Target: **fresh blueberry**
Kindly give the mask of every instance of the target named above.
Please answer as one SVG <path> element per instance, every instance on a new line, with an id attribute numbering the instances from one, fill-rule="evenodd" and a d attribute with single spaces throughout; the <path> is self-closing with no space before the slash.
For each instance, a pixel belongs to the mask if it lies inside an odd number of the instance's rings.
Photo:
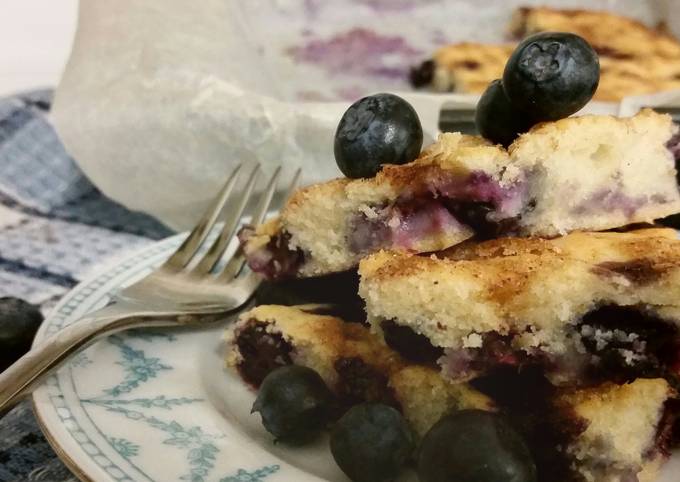
<path id="1" fill-rule="evenodd" d="M 341 417 L 332 429 L 330 441 L 331 452 L 337 464 L 353 482 L 386 482 L 394 480 L 412 455 L 414 448 L 414 438 L 409 426 L 401 414 L 395 409 L 387 405 L 376 403 L 363 403 L 352 408 Z"/>
<path id="2" fill-rule="evenodd" d="M 10 297 L 4 297 L 0 299 L 0 353 L 2 353 L 4 358 L 16 358 L 29 350 L 34 337 L 39 327 L 43 320 L 43 317 L 38 307 L 18 298 Z"/>
<path id="3" fill-rule="evenodd" d="M 600 73 L 599 60 L 597 54 L 587 41 L 574 33 L 546 32 L 531 36 L 520 43 L 508 60 L 503 75 L 503 86 L 508 97 L 517 108 L 526 112 L 536 121 L 550 121 L 567 117 L 581 109 L 592 97 L 598 86 Z"/>
<path id="4" fill-rule="evenodd" d="M 513 106 L 505 95 L 501 80 L 494 80 L 489 85 L 477 103 L 475 121 L 478 132 L 484 137 L 493 142 L 507 147 L 520 134 L 527 131 L 532 124 L 527 115 Z"/>
<path id="5" fill-rule="evenodd" d="M 537 482 L 536 468 L 529 450 L 520 435 L 500 416 L 494 413 L 477 410 L 464 410 L 445 417 L 435 424 L 425 436 L 421 445 L 418 460 L 418 474 L 420 482 Z"/>
<path id="6" fill-rule="evenodd" d="M 334 152 L 337 164 L 344 175 L 350 178 L 372 177 L 378 172 L 383 164 L 404 164 L 413 160 L 419 155 L 423 141 L 423 133 L 420 121 L 415 110 L 407 101 L 393 94 L 382 93 L 363 98 L 351 105 L 341 119 L 335 135 Z"/>
<path id="7" fill-rule="evenodd" d="M 278 368 L 270 373 L 263 381 L 256 400 L 251 411 L 260 413 L 264 427 L 279 441 L 294 445 L 299 445 L 307 442 L 314 438 L 326 426 L 333 411 L 334 406 L 332 394 L 318 373 L 307 367 L 291 365 Z"/>

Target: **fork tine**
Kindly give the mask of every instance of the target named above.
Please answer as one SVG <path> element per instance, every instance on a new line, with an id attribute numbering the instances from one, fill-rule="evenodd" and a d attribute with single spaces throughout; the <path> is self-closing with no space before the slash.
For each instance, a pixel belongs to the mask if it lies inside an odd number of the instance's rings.
<path id="1" fill-rule="evenodd" d="M 282 199 L 282 203 L 287 201 L 291 197 L 293 193 L 297 188 L 301 178 L 301 174 L 302 168 L 298 168 L 295 173 L 283 198 Z"/>
<path id="2" fill-rule="evenodd" d="M 243 164 L 239 164 L 234 170 L 228 179 L 208 210 L 204 213 L 202 217 L 184 241 L 170 257 L 165 262 L 161 267 L 176 270 L 184 268 L 191 260 L 213 227 L 233 188 Z"/>
<path id="3" fill-rule="evenodd" d="M 273 197 L 281 168 L 278 168 L 267 187 L 261 198 L 257 208 L 250 223 L 254 226 L 261 224 L 267 213 Z M 240 249 L 239 249 L 232 259 L 228 262 L 223 271 L 219 276 L 220 280 L 228 281 L 239 275 L 245 263 L 245 257 Z M 297 187 L 301 176 L 301 168 L 298 168 L 295 173 L 291 182 L 281 200 L 282 205 L 290 197 Z"/>
<path id="4" fill-rule="evenodd" d="M 246 185 L 243 190 L 237 209 L 232 213 L 230 218 L 226 220 L 223 228 L 218 237 L 213 243 L 204 257 L 192 271 L 192 274 L 196 274 L 200 275 L 210 272 L 219 261 L 234 235 L 239 224 L 243 213 L 251 197 L 252 191 L 259 177 L 260 171 L 259 162 L 252 171 Z"/>
<path id="5" fill-rule="evenodd" d="M 266 214 L 276 189 L 282 168 L 279 165 L 276 169 L 265 189 L 260 197 L 258 204 L 252 217 L 251 224 L 255 226 L 260 224 L 264 218 Z"/>

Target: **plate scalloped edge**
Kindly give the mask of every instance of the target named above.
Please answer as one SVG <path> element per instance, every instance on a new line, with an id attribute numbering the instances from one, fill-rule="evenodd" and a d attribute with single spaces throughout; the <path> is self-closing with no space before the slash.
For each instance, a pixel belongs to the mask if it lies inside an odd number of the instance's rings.
<path id="1" fill-rule="evenodd" d="M 224 436 L 206 434 L 200 427 L 183 425 L 175 420 L 164 420 L 159 417 L 142 413 L 143 408 L 168 410 L 198 401 L 187 397 L 168 398 L 164 394 L 153 397 L 136 397 L 131 400 L 117 398 L 156 378 L 158 371 L 172 369 L 156 357 L 147 357 L 143 351 L 132 347 L 122 336 L 116 335 L 108 339 L 110 344 L 117 346 L 123 358 L 115 363 L 122 365 L 126 377 L 121 383 L 104 391 L 109 400 L 82 399 L 81 402 L 90 402 L 131 419 L 143 420 L 168 436 L 162 443 L 184 449 L 188 471 L 176 479 L 196 482 L 218 481 L 223 482 L 249 482 L 262 481 L 281 471 L 281 464 L 269 463 L 249 469 L 237 467 L 225 476 L 215 478 L 212 473 L 219 450 L 211 439 Z M 141 446 L 122 437 L 102 437 L 108 444 L 97 443 L 74 411 L 72 387 L 64 388 L 73 369 L 82 368 L 92 363 L 87 354 L 93 347 L 79 354 L 57 373 L 50 376 L 33 394 L 33 406 L 39 425 L 57 454 L 79 479 L 86 481 L 108 479 L 123 482 L 138 480 L 155 480 L 141 470 L 130 470 L 130 460 L 138 454 Z M 148 246 L 133 254 L 118 257 L 92 271 L 89 276 L 63 298 L 44 322 L 36 336 L 35 343 L 39 343 L 89 311 L 106 303 L 107 296 L 122 276 L 126 283 L 139 278 L 164 259 L 185 235 L 180 234 Z M 137 333 L 131 336 L 154 336 L 149 334 Z M 130 276 L 130 270 L 134 270 L 134 276 Z"/>

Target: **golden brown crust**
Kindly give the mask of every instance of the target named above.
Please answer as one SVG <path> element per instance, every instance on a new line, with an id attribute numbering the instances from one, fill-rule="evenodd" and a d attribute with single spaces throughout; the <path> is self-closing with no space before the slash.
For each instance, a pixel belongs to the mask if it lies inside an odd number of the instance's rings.
<path id="1" fill-rule="evenodd" d="M 680 255 L 680 244 L 677 239 L 677 233 L 674 229 L 664 228 L 647 228 L 628 233 L 594 233 L 576 232 L 566 237 L 549 240 L 538 238 L 503 238 L 481 242 L 466 242 L 439 254 L 438 257 L 453 260 L 479 260 L 491 258 L 539 255 L 573 255 L 589 260 L 592 252 L 596 257 L 606 244 L 617 250 L 622 256 L 614 256 L 614 250 L 610 251 L 610 255 L 620 258 L 629 259 L 649 258 L 652 252 L 655 264 L 662 264 L 661 259 L 670 258 Z"/>
<path id="2" fill-rule="evenodd" d="M 419 272 L 430 272 L 433 268 L 453 274 L 458 270 L 472 271 L 475 278 L 488 277 L 494 279 L 503 276 L 504 271 L 512 268 L 506 279 L 517 277 L 525 278 L 532 275 L 539 266 L 544 269 L 547 262 L 566 262 L 570 260 L 584 262 L 624 261 L 645 258 L 654 266 L 677 266 L 680 262 L 680 243 L 675 230 L 668 228 L 651 228 L 625 233 L 604 232 L 600 233 L 575 232 L 563 237 L 553 239 L 529 238 L 502 238 L 481 242 L 469 241 L 431 256 L 413 256 L 383 251 L 364 260 L 361 265 L 361 272 L 370 276 L 375 282 L 388 278 L 407 277 Z"/>
<path id="3" fill-rule="evenodd" d="M 527 132 L 522 134 L 508 147 L 508 151 L 511 155 L 518 151 L 534 137 L 542 135 L 548 135 L 552 137 L 552 142 L 557 145 L 558 137 L 569 130 L 578 129 L 583 130 L 582 135 L 587 130 L 604 126 L 614 126 L 625 131 L 633 132 L 639 129 L 635 124 L 646 123 L 652 123 L 655 130 L 664 131 L 664 137 L 669 138 L 674 133 L 678 131 L 677 127 L 673 125 L 672 117 L 668 114 L 659 113 L 650 108 L 643 108 L 633 116 L 627 117 L 620 117 L 608 115 L 585 115 L 574 117 L 569 117 L 550 122 L 544 122 L 536 124 Z"/>
<path id="4" fill-rule="evenodd" d="M 405 191 L 420 192 L 428 190 L 432 182 L 443 177 L 463 177 L 478 166 L 486 168 L 490 175 L 497 174 L 510 160 L 502 148 L 479 136 L 474 136 L 457 133 L 442 133 L 437 142 L 426 148 L 420 156 L 413 162 L 402 165 L 384 165 L 380 172 L 373 178 L 353 181 L 349 186 L 350 193 L 368 190 L 380 190 L 385 187 L 396 194 L 403 195 Z"/>
<path id="5" fill-rule="evenodd" d="M 548 351 L 561 352 L 567 328 L 598 304 L 646 305 L 661 315 L 664 308 L 668 308 L 667 314 L 680 306 L 680 243 L 672 229 L 652 229 L 623 233 L 575 233 L 549 241 L 537 239 L 501 239 L 475 244 L 466 244 L 429 257 L 382 252 L 364 259 L 360 265 L 361 282 L 360 294 L 366 300 L 369 317 L 376 326 L 384 319 L 391 319 L 427 336 L 433 344 L 443 347 L 460 347 L 469 334 L 492 331 L 522 333 L 529 329 L 536 335 L 522 339 L 527 348 L 540 344 Z"/>
<path id="6" fill-rule="evenodd" d="M 405 190 L 418 191 L 426 190 L 432 181 L 443 176 L 463 176 L 471 171 L 471 165 L 488 159 L 488 166 L 499 171 L 508 161 L 507 155 L 502 148 L 479 136 L 474 136 L 457 133 L 447 133 L 441 135 L 437 143 L 430 146 L 414 161 L 403 165 L 385 165 L 375 177 L 364 179 L 351 179 L 343 178 L 309 186 L 296 191 L 287 203 L 283 211 L 283 217 L 294 214 L 299 207 L 311 199 L 322 197 L 333 197 L 338 193 L 348 198 L 368 191 L 389 193 L 391 197 L 403 195 Z"/>
<path id="7" fill-rule="evenodd" d="M 339 178 L 328 181 L 324 183 L 314 184 L 296 190 L 287 201 L 283 211 L 284 214 L 289 211 L 293 211 L 301 205 L 318 196 L 326 196 L 336 192 L 340 193 L 344 192 L 345 187 L 352 180 L 345 178 Z"/>

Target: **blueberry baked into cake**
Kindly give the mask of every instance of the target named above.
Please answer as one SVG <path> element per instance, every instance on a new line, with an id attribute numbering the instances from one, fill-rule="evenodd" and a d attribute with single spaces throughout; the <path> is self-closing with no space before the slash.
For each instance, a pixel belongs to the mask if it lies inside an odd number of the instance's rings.
<path id="1" fill-rule="evenodd" d="M 526 439 L 540 478 L 564 482 L 593 480 L 605 482 L 651 481 L 663 459 L 667 456 L 670 415 L 665 406 L 675 394 L 664 379 L 639 379 L 620 385 L 606 383 L 592 388 L 571 390 L 557 390 L 535 375 L 503 375 L 505 384 L 508 377 L 517 390 L 499 391 L 503 384 L 491 377 L 480 381 L 478 390 L 467 384 L 446 382 L 436 371 L 425 365 L 409 362 L 387 347 L 366 327 L 357 323 L 347 323 L 336 317 L 315 313 L 319 306 L 296 307 L 263 305 L 241 315 L 238 323 L 228 333 L 228 364 L 236 368 L 247 383 L 259 386 L 264 378 L 281 366 L 296 365 L 313 369 L 331 389 L 340 408 L 338 416 L 349 407 L 367 401 L 384 403 L 400 411 L 419 439 L 427 436 L 429 430 L 446 414 L 474 409 L 502 413 Z M 627 420 L 626 424 L 616 423 L 621 419 Z"/>
<path id="2" fill-rule="evenodd" d="M 451 133 L 443 134 L 413 162 L 399 166 L 386 165 L 375 177 L 368 179 L 340 179 L 308 187 L 295 193 L 275 220 L 241 234 L 250 267 L 268 277 L 310 276 L 351 269 L 363 257 L 380 249 L 392 249 L 415 253 L 440 251 L 472 237 L 491 237 L 503 234 L 554 236 L 574 230 L 603 230 L 640 222 L 649 222 L 680 211 L 680 196 L 675 179 L 674 157 L 671 151 L 676 141 L 677 128 L 668 116 L 645 110 L 633 117 L 587 116 L 540 124 L 516 140 L 507 150 L 480 137 Z"/>
<path id="3" fill-rule="evenodd" d="M 635 20 L 606 12 L 578 10 L 565 10 L 543 7 L 517 9 L 510 23 L 510 31 L 514 39 L 519 40 L 536 33 L 556 31 L 574 33 L 588 41 L 599 55 L 601 64 L 601 80 L 594 99 L 604 101 L 617 101 L 629 95 L 639 95 L 680 88 L 680 43 L 668 33 L 650 28 Z M 425 87 L 441 92 L 482 93 L 490 82 L 500 77 L 504 66 L 514 48 L 511 44 L 497 45 L 463 42 L 442 47 L 434 53 L 433 57 L 411 71 L 411 82 L 416 87 Z"/>

